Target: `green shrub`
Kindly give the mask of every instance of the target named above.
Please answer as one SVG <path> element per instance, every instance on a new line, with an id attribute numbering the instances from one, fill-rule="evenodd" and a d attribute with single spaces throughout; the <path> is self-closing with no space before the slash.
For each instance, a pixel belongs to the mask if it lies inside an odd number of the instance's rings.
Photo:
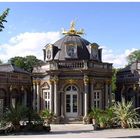
<path id="1" fill-rule="evenodd" d="M 118 102 L 114 104 L 113 108 L 115 116 L 114 119 L 119 125 L 121 125 L 122 128 L 126 128 L 130 127 L 128 128 L 133 128 L 135 126 L 135 122 L 137 122 L 139 118 L 138 112 L 137 114 L 135 107 L 134 109 L 132 101 L 126 102 L 125 103 L 125 99 L 123 97 L 122 102 Z"/>

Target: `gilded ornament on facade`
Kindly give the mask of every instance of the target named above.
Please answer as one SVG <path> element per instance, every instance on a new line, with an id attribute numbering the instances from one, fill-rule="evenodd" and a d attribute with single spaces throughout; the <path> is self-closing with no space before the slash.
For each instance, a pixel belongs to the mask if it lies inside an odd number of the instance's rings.
<path id="1" fill-rule="evenodd" d="M 113 82 L 110 80 L 105 80 L 105 84 L 111 84 Z"/>
<path id="2" fill-rule="evenodd" d="M 87 84 L 89 83 L 89 79 L 87 75 L 85 75 L 84 78 L 84 83 Z"/>
<path id="3" fill-rule="evenodd" d="M 54 76 L 53 80 L 56 84 L 57 83 L 59 79 L 58 80 L 58 76 Z"/>
<path id="4" fill-rule="evenodd" d="M 67 83 L 72 84 L 78 83 L 77 82 L 77 80 L 72 79 L 68 79 L 67 82 Z"/>
<path id="5" fill-rule="evenodd" d="M 33 84 L 36 84 L 36 80 L 33 80 Z"/>
<path id="6" fill-rule="evenodd" d="M 52 84 L 53 82 L 52 78 L 51 80 L 50 78 L 49 83 Z"/>

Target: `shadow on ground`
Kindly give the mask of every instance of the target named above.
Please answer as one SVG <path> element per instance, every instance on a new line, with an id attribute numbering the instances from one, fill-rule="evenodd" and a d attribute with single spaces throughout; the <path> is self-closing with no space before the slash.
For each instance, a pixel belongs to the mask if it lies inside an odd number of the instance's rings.
<path id="1" fill-rule="evenodd" d="M 129 136 L 117 137 L 112 137 L 115 138 L 140 138 L 140 135 L 136 135 L 138 136 Z"/>
<path id="2" fill-rule="evenodd" d="M 91 132 L 92 134 L 93 130 L 74 130 L 72 131 L 57 131 L 43 132 L 23 132 L 11 133 L 4 135 L 2 135 L 0 136 L 4 136 L 8 135 L 6 136 L 19 135 L 55 135 L 53 134 L 57 135 L 70 134 L 70 133 L 75 134 L 86 133 L 90 133 Z"/>

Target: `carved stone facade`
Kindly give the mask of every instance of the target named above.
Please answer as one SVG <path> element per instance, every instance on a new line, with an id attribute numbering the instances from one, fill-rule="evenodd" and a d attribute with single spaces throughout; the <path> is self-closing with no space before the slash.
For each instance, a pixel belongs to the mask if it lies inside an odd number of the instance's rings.
<path id="1" fill-rule="evenodd" d="M 31 91 L 32 81 L 31 83 L 31 78 L 30 74 L 23 70 L 13 66 L 9 64 L 3 64 L 1 65 L 0 66 L 0 112 L 1 114 L 4 110 L 4 108 L 12 106 L 14 107 L 17 103 L 21 103 L 27 106 L 31 105 L 30 103 Z"/>
<path id="2" fill-rule="evenodd" d="M 140 61 L 137 61 L 132 64 L 119 71 L 117 74 L 117 81 L 116 85 L 117 84 L 116 97 L 116 101 L 121 101 L 121 99 L 122 97 L 126 99 L 126 101 L 133 101 L 134 108 L 135 107 L 140 107 Z"/>
<path id="3" fill-rule="evenodd" d="M 65 36 L 53 44 L 49 44 L 45 46 L 44 53 L 44 60 L 45 64 L 41 66 L 35 67 L 33 71 L 33 78 L 34 82 L 33 87 L 34 91 L 33 96 L 33 108 L 39 111 L 46 108 L 55 113 L 57 117 L 57 123 L 65 122 L 69 123 L 73 120 L 81 121 L 83 117 L 87 117 L 89 110 L 93 107 L 98 107 L 104 109 L 111 105 L 111 86 L 112 68 L 112 64 L 108 63 L 102 63 L 102 54 L 98 44 L 94 43 L 91 43 L 80 36 L 81 32 L 76 31 L 73 25 L 67 33 L 65 30 Z"/>

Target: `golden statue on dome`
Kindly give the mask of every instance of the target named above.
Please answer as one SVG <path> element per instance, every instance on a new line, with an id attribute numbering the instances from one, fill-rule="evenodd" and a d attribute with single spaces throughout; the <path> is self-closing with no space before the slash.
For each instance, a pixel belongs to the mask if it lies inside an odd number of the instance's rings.
<path id="1" fill-rule="evenodd" d="M 69 35 L 80 35 L 84 34 L 84 30 L 82 29 L 81 28 L 78 32 L 75 28 L 75 22 L 73 20 L 70 24 L 70 28 L 69 31 L 67 31 L 64 29 L 62 30 L 62 34 L 63 34 L 66 35 L 64 34 Z"/>

